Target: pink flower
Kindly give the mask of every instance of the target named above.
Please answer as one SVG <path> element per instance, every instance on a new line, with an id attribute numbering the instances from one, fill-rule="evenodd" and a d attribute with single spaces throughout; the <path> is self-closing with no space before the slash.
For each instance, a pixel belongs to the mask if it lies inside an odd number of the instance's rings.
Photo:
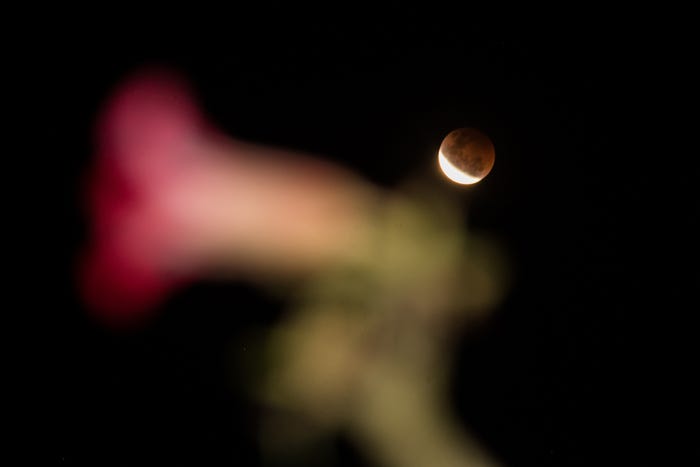
<path id="1" fill-rule="evenodd" d="M 137 75 L 120 87 L 108 103 L 97 127 L 97 156 L 89 178 L 88 207 L 91 220 L 91 240 L 81 265 L 79 281 L 86 304 L 101 319 L 113 325 L 129 325 L 141 322 L 175 289 L 187 282 L 187 278 L 224 272 L 264 281 L 273 276 L 306 273 L 357 250 L 364 231 L 366 206 L 374 196 L 374 190 L 348 172 L 308 156 L 238 141 L 225 137 L 207 124 L 195 105 L 186 86 L 175 76 L 160 71 Z"/>
<path id="2" fill-rule="evenodd" d="M 175 76 L 164 72 L 150 72 L 137 75 L 120 87 L 107 104 L 97 126 L 97 156 L 89 176 L 87 197 L 89 214 L 91 218 L 91 241 L 81 263 L 79 278 L 81 291 L 89 309 L 112 325 L 133 325 L 148 317 L 172 290 L 186 282 L 185 277 L 166 267 L 175 251 L 171 240 L 177 236 L 177 226 L 164 203 L 164 195 L 187 171 L 191 155 L 189 149 L 202 134 L 203 121 L 184 83 Z"/>

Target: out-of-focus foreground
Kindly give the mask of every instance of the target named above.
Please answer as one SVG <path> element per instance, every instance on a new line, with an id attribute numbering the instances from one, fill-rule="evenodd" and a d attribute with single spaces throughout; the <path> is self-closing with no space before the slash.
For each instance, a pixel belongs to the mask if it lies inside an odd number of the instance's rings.
<path id="1" fill-rule="evenodd" d="M 506 277 L 504 259 L 492 243 L 467 233 L 458 208 L 442 189 L 419 181 L 402 191 L 384 191 L 339 168 L 307 156 L 233 141 L 207 125 L 182 80 L 165 72 L 140 73 L 121 86 L 107 104 L 98 126 L 98 152 L 90 178 L 88 204 L 92 218 L 92 240 L 82 259 L 79 278 L 88 309 L 107 326 L 141 326 L 173 289 L 190 280 L 212 276 L 242 278 L 283 291 L 291 307 L 286 317 L 255 342 L 246 367 L 253 370 L 244 383 L 265 408 L 260 433 L 262 453 L 270 465 L 307 465 L 315 460 L 305 447 L 328 431 L 345 430 L 380 464 L 395 467 L 496 465 L 454 419 L 446 396 L 453 340 L 463 326 L 482 319 L 503 296 Z"/>

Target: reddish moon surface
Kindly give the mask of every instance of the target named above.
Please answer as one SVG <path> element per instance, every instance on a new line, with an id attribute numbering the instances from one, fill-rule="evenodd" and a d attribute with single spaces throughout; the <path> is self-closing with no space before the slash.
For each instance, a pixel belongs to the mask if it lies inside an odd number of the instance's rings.
<path id="1" fill-rule="evenodd" d="M 438 156 L 440 167 L 447 177 L 459 184 L 472 184 L 479 181 L 489 174 L 495 162 L 495 151 L 491 140 L 484 134 L 478 130 L 471 128 L 461 128 L 452 131 L 445 137 L 440 147 Z"/>

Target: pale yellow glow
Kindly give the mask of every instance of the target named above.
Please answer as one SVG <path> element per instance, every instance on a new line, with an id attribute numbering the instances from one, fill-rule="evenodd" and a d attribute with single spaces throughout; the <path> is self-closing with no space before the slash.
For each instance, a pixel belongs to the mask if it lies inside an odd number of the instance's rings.
<path id="1" fill-rule="evenodd" d="M 439 152 L 439 163 L 440 167 L 445 175 L 451 180 L 457 183 L 466 185 L 473 184 L 481 180 L 481 178 L 474 177 L 469 175 L 462 171 L 451 163 L 444 155 L 441 150 Z"/>

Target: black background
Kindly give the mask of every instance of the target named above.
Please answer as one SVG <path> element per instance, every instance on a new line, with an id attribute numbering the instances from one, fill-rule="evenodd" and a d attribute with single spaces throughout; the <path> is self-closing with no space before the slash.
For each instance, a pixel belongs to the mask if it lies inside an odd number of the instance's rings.
<path id="1" fill-rule="evenodd" d="M 698 212 L 690 190 L 692 156 L 654 144 L 674 139 L 681 127 L 666 128 L 670 117 L 658 103 L 670 98 L 669 61 L 657 36 L 662 33 L 599 14 L 565 14 L 554 20 L 504 22 L 500 16 L 452 9 L 395 7 L 368 11 L 306 11 L 265 6 L 228 13 L 204 12 L 203 18 L 175 24 L 159 15 L 147 23 L 136 10 L 117 20 L 107 12 L 73 26 L 63 23 L 41 30 L 39 52 L 31 56 L 33 75 L 28 94 L 40 96 L 31 123 L 39 148 L 29 164 L 40 168 L 35 189 L 25 194 L 36 214 L 27 222 L 37 234 L 17 310 L 32 316 L 22 370 L 28 381 L 30 449 L 50 465 L 261 465 L 256 439 L 257 409 L 230 370 L 250 329 L 274 325 L 284 307 L 247 284 L 199 283 L 173 297 L 157 320 L 141 332 L 114 333 L 89 320 L 75 295 L 72 274 L 74 258 L 86 236 L 79 184 L 92 154 L 92 125 L 102 103 L 116 84 L 140 67 L 153 64 L 171 67 L 189 78 L 211 120 L 234 137 L 312 152 L 351 168 L 376 183 L 390 188 L 412 173 L 434 176 L 434 153 L 445 133 L 462 126 L 478 127 L 492 138 L 498 155 L 493 172 L 468 192 L 470 227 L 499 238 L 512 261 L 515 283 L 491 322 L 460 344 L 452 395 L 456 413 L 504 463 L 515 466 L 652 464 L 652 453 L 677 450 L 685 441 L 674 436 L 672 447 L 662 449 L 659 436 L 674 424 L 666 419 L 681 392 L 669 366 L 688 350 L 666 350 L 681 339 L 678 316 L 693 311 L 680 297 L 698 282 L 685 242 Z M 342 433 L 335 442 L 343 465 L 372 465 Z"/>

